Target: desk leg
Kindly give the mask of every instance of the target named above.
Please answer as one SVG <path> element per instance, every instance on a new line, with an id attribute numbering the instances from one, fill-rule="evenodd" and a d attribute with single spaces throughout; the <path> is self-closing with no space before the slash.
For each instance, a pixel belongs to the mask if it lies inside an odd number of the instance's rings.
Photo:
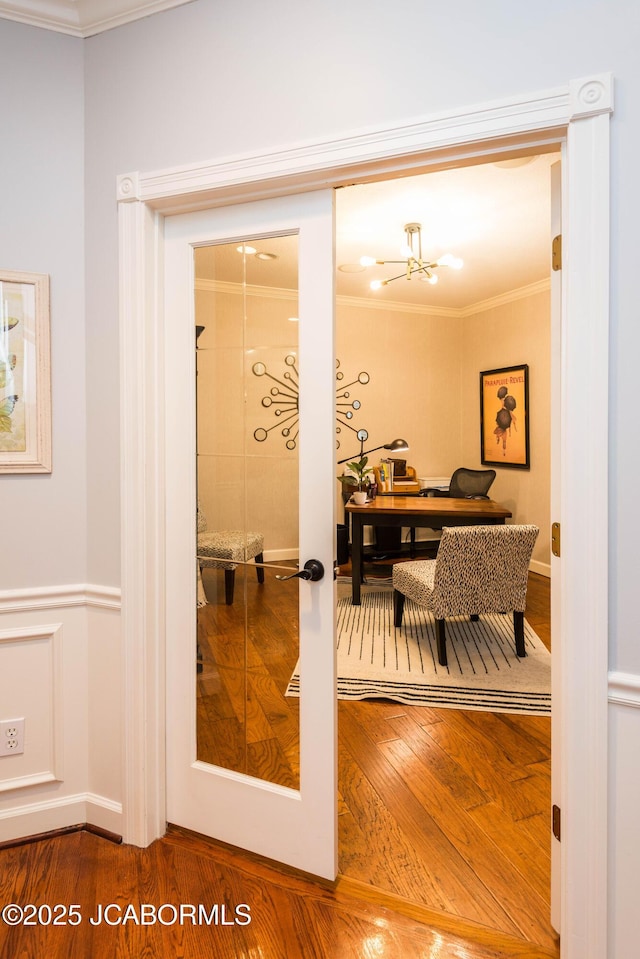
<path id="1" fill-rule="evenodd" d="M 351 558 L 352 564 L 352 604 L 357 606 L 361 604 L 362 554 L 363 532 L 363 526 L 360 515 L 352 514 L 352 554 Z"/>

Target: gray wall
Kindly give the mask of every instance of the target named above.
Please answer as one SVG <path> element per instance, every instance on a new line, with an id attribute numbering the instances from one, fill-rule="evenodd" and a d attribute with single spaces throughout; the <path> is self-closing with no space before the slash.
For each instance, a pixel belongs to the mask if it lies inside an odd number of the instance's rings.
<path id="1" fill-rule="evenodd" d="M 612 70 L 616 79 L 616 107 L 612 122 L 612 195 L 610 417 L 609 447 L 595 435 L 610 463 L 610 668 L 640 676 L 640 645 L 637 640 L 637 482 L 640 454 L 634 404 L 640 336 L 637 287 L 638 158 L 640 145 L 638 45 L 640 10 L 637 0 L 540 0 L 535 5 L 503 0 L 461 0 L 454 6 L 375 0 L 275 1 L 195 0 L 190 4 L 83 41 L 0 20 L 0 88 L 2 112 L 0 268 L 50 273 L 52 277 L 54 470 L 51 476 L 0 476 L 3 542 L 0 590 L 89 581 L 104 586 L 119 585 L 119 500 L 118 303 L 116 176 L 245 152 L 262 153 L 300 141 L 350 135 L 370 125 L 395 125 L 435 112 L 563 85 L 571 78 Z M 637 769 L 638 710 L 615 708 L 611 730 L 611 959 L 635 959 L 634 867 L 640 855 L 634 812 L 640 799 L 640 776 Z M 83 195 L 87 210 L 83 238 Z"/>
<path id="2" fill-rule="evenodd" d="M 326 0 L 321 4 L 277 0 L 273 3 L 198 0 L 183 7 L 87 41 L 88 378 L 91 425 L 89 455 L 90 577 L 98 582 L 117 583 L 117 410 L 103 399 L 115 389 L 117 329 L 116 212 L 113 190 L 116 174 L 286 147 L 300 141 L 349 135 L 366 127 L 403 124 L 411 118 L 563 85 L 570 79 L 610 70 L 616 77 L 616 107 L 612 122 L 612 195 L 610 421 L 608 448 L 602 437 L 593 436 L 610 462 L 610 502 L 593 506 L 610 514 L 610 669 L 640 676 L 640 652 L 636 622 L 637 538 L 636 478 L 640 473 L 640 445 L 634 419 L 634 397 L 640 339 L 637 304 L 637 247 L 640 72 L 637 67 L 640 9 L 637 0 L 542 0 L 535 4 L 498 0 L 460 0 L 455 6 L 372 0 Z M 640 854 L 632 811 L 640 801 L 637 749 L 639 710 L 615 706 L 611 731 L 610 959 L 635 959 L 634 865 Z"/>
<path id="3" fill-rule="evenodd" d="M 53 472 L 49 475 L 0 475 L 0 511 L 2 527 L 2 549 L 0 553 L 0 590 L 86 581 L 86 450 L 84 294 L 83 171 L 83 42 L 0 19 L 0 97 L 1 107 L 0 194 L 0 269 L 51 274 L 51 314 L 53 418 Z"/>
<path id="4" fill-rule="evenodd" d="M 89 568 L 92 581 L 118 583 L 118 525 L 117 292 L 115 176 L 120 173 L 160 168 L 244 152 L 260 152 L 306 139 L 346 134 L 370 125 L 398 124 L 414 116 L 564 84 L 570 78 L 611 70 L 616 76 L 616 108 L 612 123 L 612 221 L 611 470 L 612 668 L 640 673 L 640 645 L 636 642 L 634 589 L 637 567 L 634 524 L 635 486 L 640 450 L 630 413 L 640 335 L 636 306 L 637 158 L 640 147 L 640 123 L 634 115 L 633 99 L 640 89 L 640 73 L 636 67 L 640 12 L 637 2 L 540 2 L 532 6 L 504 0 L 460 0 L 454 9 L 399 1 L 392 9 L 382 0 L 327 1 L 322 5 L 278 0 L 273 4 L 196 1 L 192 4 L 86 40 L 87 192 L 87 305 L 89 437 Z"/>

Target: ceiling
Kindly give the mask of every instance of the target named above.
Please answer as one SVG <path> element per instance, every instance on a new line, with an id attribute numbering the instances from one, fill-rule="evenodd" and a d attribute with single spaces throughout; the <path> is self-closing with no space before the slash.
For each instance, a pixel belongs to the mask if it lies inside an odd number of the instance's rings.
<path id="1" fill-rule="evenodd" d="M 558 160 L 558 154 L 548 154 L 346 187 L 336 191 L 336 286 L 338 297 L 372 298 L 383 304 L 403 303 L 425 312 L 463 313 L 477 304 L 548 281 L 550 266 L 550 165 Z M 381 259 L 399 259 L 406 239 L 403 226 L 409 222 L 421 222 L 423 257 L 435 260 L 448 251 L 464 260 L 461 271 L 441 266 L 437 286 L 426 283 L 415 277 L 408 281 L 403 276 L 374 293 L 369 289 L 370 280 L 387 278 L 403 272 L 402 265 L 359 267 L 360 256 L 366 255 Z M 260 254 L 276 254 L 272 261 L 248 257 L 245 278 L 249 284 L 290 290 L 297 288 L 296 241 L 290 237 L 276 237 L 252 242 Z M 212 247 L 198 251 L 197 276 L 202 279 L 240 283 L 242 279 L 242 257 L 237 255 L 238 240 L 224 247 Z"/>
<path id="2" fill-rule="evenodd" d="M 543 281 L 549 276 L 550 242 L 550 166 L 558 153 L 480 164 L 404 178 L 344 187 L 336 192 L 337 226 L 336 238 L 337 294 L 346 297 L 374 297 L 379 303 L 406 303 L 419 309 L 465 311 L 473 305 Z M 0 18 L 12 19 L 83 38 L 183 4 L 192 0 L 0 0 Z M 359 268 L 360 257 L 366 255 L 381 259 L 398 259 L 405 240 L 404 225 L 412 221 L 422 224 L 423 258 L 436 259 L 448 251 L 464 261 L 463 270 L 439 268 L 437 285 L 428 284 L 415 277 L 408 281 L 404 277 L 373 293 L 368 289 L 371 279 L 384 279 L 402 272 L 401 266 Z M 296 267 L 281 241 L 269 241 L 279 259 L 254 264 L 254 284 L 292 289 L 296 286 Z M 225 272 L 210 265 L 204 276 L 228 275 L 235 269 L 229 261 Z"/>
<path id="3" fill-rule="evenodd" d="M 127 23 L 193 1 L 191 0 L 0 0 L 0 19 L 8 19 L 79 37 L 88 37 Z"/>
<path id="4" fill-rule="evenodd" d="M 549 278 L 550 262 L 550 165 L 558 160 L 558 153 L 508 160 L 346 188 L 337 192 L 337 292 L 349 296 L 374 296 L 385 303 L 395 301 L 438 308 L 459 310 Z M 340 267 L 357 265 L 362 254 L 381 259 L 401 259 L 401 248 L 406 242 L 404 225 L 411 222 L 421 222 L 423 259 L 435 260 L 447 252 L 465 261 L 462 270 L 440 267 L 436 286 L 414 277 L 409 281 L 403 276 L 372 294 L 369 289 L 370 280 L 390 278 L 403 272 L 403 265 L 373 266 L 356 273 L 344 273 Z"/>

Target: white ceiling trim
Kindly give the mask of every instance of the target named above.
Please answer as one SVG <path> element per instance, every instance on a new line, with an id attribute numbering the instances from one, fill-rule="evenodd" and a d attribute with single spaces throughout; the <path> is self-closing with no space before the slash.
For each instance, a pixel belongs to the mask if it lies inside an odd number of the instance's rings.
<path id="1" fill-rule="evenodd" d="M 389 312 L 399 312 L 429 316 L 439 316 L 443 318 L 465 318 L 539 293 L 548 292 L 550 288 L 550 278 L 544 279 L 462 308 L 442 307 L 438 308 L 429 306 L 395 301 L 385 301 L 362 297 L 341 295 L 336 296 L 337 305 Z M 297 299 L 297 291 L 280 288 L 242 284 L 225 281 L 196 278 L 195 287 L 198 291 L 248 295 L 293 300 Z"/>
<path id="2" fill-rule="evenodd" d="M 444 318 L 456 318 L 462 315 L 461 309 L 453 307 L 435 307 L 428 305 L 389 300 L 380 300 L 373 298 L 344 295 L 336 295 L 336 303 L 343 306 L 388 312 L 398 312 L 428 316 L 438 316 Z"/>
<path id="3" fill-rule="evenodd" d="M 196 290 L 208 292 L 225 293 L 240 295 L 244 293 L 249 296 L 256 296 L 288 300 L 297 300 L 298 294 L 296 290 L 274 287 L 237 283 L 229 281 L 213 280 L 198 277 L 195 281 Z"/>
<path id="4" fill-rule="evenodd" d="M 547 277 L 527 285 L 521 287 L 475 303 L 460 309 L 457 312 L 460 317 L 467 317 L 482 312 L 528 297 L 541 293 L 550 291 L 550 279 Z"/>
<path id="5" fill-rule="evenodd" d="M 88 37 L 139 19 L 191 2 L 193 0 L 147 0 L 143 3 L 138 0 L 0 0 L 0 19 L 7 19 L 82 38 Z"/>

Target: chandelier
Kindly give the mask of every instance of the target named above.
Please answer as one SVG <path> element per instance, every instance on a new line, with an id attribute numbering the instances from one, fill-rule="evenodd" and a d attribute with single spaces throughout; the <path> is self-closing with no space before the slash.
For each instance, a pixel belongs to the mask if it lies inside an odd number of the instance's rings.
<path id="1" fill-rule="evenodd" d="M 395 260 L 381 260 L 367 256 L 362 256 L 359 263 L 363 266 L 394 264 L 405 264 L 403 272 L 384 280 L 375 280 L 371 282 L 370 289 L 377 290 L 393 281 L 404 277 L 409 281 L 414 274 L 421 274 L 420 278 L 432 284 L 438 283 L 438 275 L 433 271 L 439 267 L 448 267 L 459 270 L 463 265 L 462 259 L 454 256 L 450 253 L 446 253 L 437 260 L 432 262 L 423 260 L 421 241 L 421 223 L 407 223 L 404 228 L 406 241 L 400 252 L 405 259 Z"/>

